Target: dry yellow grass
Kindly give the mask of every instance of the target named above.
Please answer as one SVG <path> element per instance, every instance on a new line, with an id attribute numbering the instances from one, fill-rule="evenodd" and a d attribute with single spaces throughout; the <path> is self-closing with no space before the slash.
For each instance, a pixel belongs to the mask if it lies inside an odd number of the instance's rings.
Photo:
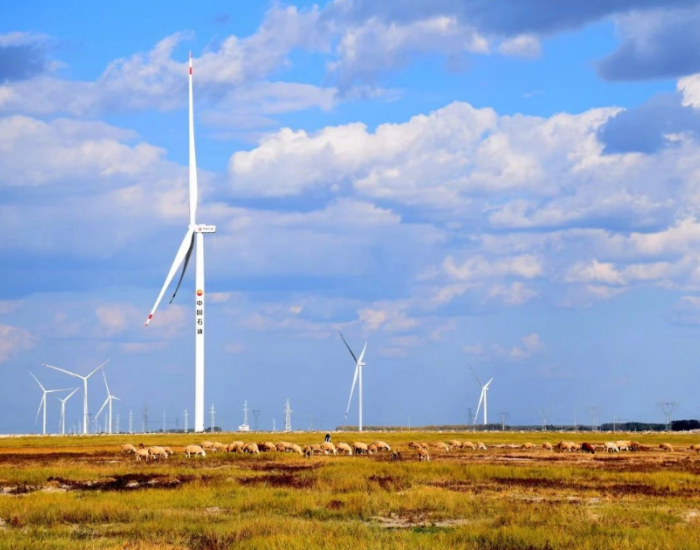
<path id="1" fill-rule="evenodd" d="M 462 434 L 434 433 L 333 434 L 336 442 L 383 440 L 402 451 L 402 460 L 392 460 L 389 454 L 357 457 L 323 456 L 308 458 L 277 453 L 250 456 L 216 453 L 201 459 L 187 459 L 178 452 L 184 445 L 203 441 L 202 435 L 63 438 L 14 438 L 0 441 L 0 548 L 134 549 L 313 548 L 343 548 L 592 549 L 596 548 L 673 549 L 700 548 L 700 454 L 684 450 L 697 441 L 686 435 L 649 435 L 634 437 L 618 434 Z M 584 455 L 541 450 L 542 441 L 557 442 L 560 438 L 598 443 L 614 439 L 636 439 L 651 447 L 668 440 L 677 449 L 672 453 L 648 452 Z M 482 441 L 491 447 L 485 451 L 431 452 L 431 462 L 418 462 L 408 441 L 448 441 L 452 439 Z M 178 454 L 165 461 L 142 464 L 119 452 L 120 443 L 169 444 Z M 282 439 L 302 444 L 321 441 L 322 434 L 278 434 L 274 441 Z M 257 441 L 272 439 L 267 435 L 216 434 L 205 439 Z M 494 448 L 494 444 L 527 442 L 540 444 L 537 450 Z"/>

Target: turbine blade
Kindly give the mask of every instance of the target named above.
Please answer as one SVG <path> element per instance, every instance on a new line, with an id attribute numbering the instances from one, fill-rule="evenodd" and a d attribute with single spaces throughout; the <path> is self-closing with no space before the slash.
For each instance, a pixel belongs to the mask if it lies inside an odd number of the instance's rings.
<path id="1" fill-rule="evenodd" d="M 121 401 L 121 399 L 115 396 L 109 396 L 114 400 Z"/>
<path id="2" fill-rule="evenodd" d="M 46 393 L 44 393 L 40 402 L 35 421 L 35 425 L 37 424 L 42 405 L 45 403 L 46 395 Z"/>
<path id="3" fill-rule="evenodd" d="M 83 379 L 86 378 L 74 373 L 61 368 L 46 364 L 43 364 L 43 366 L 56 370 L 77 378 Z"/>
<path id="4" fill-rule="evenodd" d="M 185 257 L 183 266 L 181 274 L 174 292 L 169 302 L 171 305 L 179 289 L 185 274 L 194 246 L 194 234 L 193 232 L 190 245 Z"/>
<path id="5" fill-rule="evenodd" d="M 480 408 L 484 399 L 484 391 L 482 390 L 475 415 L 474 418 L 475 423 L 477 418 L 478 418 L 478 413 L 479 415 Z"/>
<path id="6" fill-rule="evenodd" d="M 102 406 L 99 410 L 97 414 L 95 415 L 95 419 L 97 419 L 98 418 L 100 414 L 108 403 L 109 399 L 109 396 L 105 401 Z"/>
<path id="7" fill-rule="evenodd" d="M 478 377 L 473 369 L 470 364 L 470 370 L 471 370 L 480 386 L 483 388 L 483 384 L 480 381 Z"/>
<path id="8" fill-rule="evenodd" d="M 39 381 L 34 374 L 30 372 L 31 375 L 35 380 L 44 392 L 45 391 L 46 391 L 42 384 Z"/>
<path id="9" fill-rule="evenodd" d="M 79 389 L 80 388 L 76 388 L 63 400 L 66 401 L 76 393 Z"/>
<path id="10" fill-rule="evenodd" d="M 195 224 L 196 213 L 198 198 L 198 189 L 195 144 L 193 114 L 193 81 L 192 56 L 190 51 L 189 64 L 189 185 L 190 217 L 190 224 Z"/>
<path id="11" fill-rule="evenodd" d="M 150 313 L 144 326 L 148 326 L 164 294 L 172 280 L 176 271 L 183 261 L 187 253 L 194 230 L 190 228 L 187 232 L 177 252 L 173 263 L 169 271 L 162 288 Z"/>
<path id="12" fill-rule="evenodd" d="M 340 335 L 348 350 L 356 363 L 358 362 L 358 360 L 355 355 L 354 353 L 344 338 L 341 332 L 339 330 L 339 335 Z"/>
<path id="13" fill-rule="evenodd" d="M 112 358 L 109 358 L 86 376 L 85 375 L 85 379 L 87 379 L 91 377 L 94 374 L 105 366 L 111 359 Z"/>
<path id="14" fill-rule="evenodd" d="M 484 388 L 487 389 L 488 389 L 490 385 L 493 380 L 493 378 L 492 378 L 485 384 Z"/>
<path id="15" fill-rule="evenodd" d="M 360 363 L 362 363 L 363 359 L 366 349 L 367 345 L 367 341 L 366 341 L 363 348 L 358 361 Z"/>
<path id="16" fill-rule="evenodd" d="M 354 391 L 358 378 L 359 371 L 360 367 L 357 363 L 355 371 L 352 385 L 349 399 L 347 409 L 346 408 L 345 418 L 347 418 L 349 411 Z"/>
<path id="17" fill-rule="evenodd" d="M 108 397 L 110 395 L 110 391 L 107 383 L 105 371 L 103 369 L 102 374 L 103 372 L 103 377 L 107 392 Z"/>

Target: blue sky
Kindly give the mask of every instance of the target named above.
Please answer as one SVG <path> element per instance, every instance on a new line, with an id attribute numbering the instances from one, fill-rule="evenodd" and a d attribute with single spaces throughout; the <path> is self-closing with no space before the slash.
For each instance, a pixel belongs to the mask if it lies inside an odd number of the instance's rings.
<path id="1" fill-rule="evenodd" d="M 678 401 L 678 418 L 698 418 L 696 362 L 700 321 L 700 148 L 700 44 L 696 35 L 700 0 L 550 1 L 546 0 L 393 1 L 337 0 L 318 4 L 209 2 L 197 8 L 170 2 L 70 5 L 34 1 L 0 6 L 0 307 L 0 432 L 32 432 L 40 393 L 29 372 L 51 387 L 64 387 L 66 379 L 39 366 L 43 361 L 84 373 L 111 356 L 107 372 L 124 428 L 129 409 L 139 418 L 146 403 L 155 428 L 165 410 L 168 426 L 183 425 L 183 409 L 193 410 L 192 272 L 174 304 L 159 311 L 148 330 L 142 327 L 187 224 L 187 53 L 193 51 L 201 221 L 218 225 L 217 234 L 206 238 L 208 308 L 206 402 L 216 404 L 218 423 L 231 430 L 241 422 L 243 400 L 260 412 L 260 427 L 282 426 L 284 400 L 291 399 L 294 427 L 329 429 L 342 423 L 354 366 L 337 333 L 340 329 L 358 351 L 366 339 L 365 424 L 462 423 L 480 395 L 469 364 L 484 378 L 495 377 L 488 400 L 492 420 L 504 411 L 515 424 L 537 423 L 543 408 L 553 423 L 587 422 L 586 409 L 599 405 L 601 422 L 619 418 L 661 421 L 658 401 Z M 98 382 L 90 395 L 93 414 L 106 395 Z M 79 418 L 79 398 L 68 403 L 69 426 Z M 58 401 L 50 401 L 50 429 L 57 427 Z M 347 422 L 357 422 L 355 404 Z"/>

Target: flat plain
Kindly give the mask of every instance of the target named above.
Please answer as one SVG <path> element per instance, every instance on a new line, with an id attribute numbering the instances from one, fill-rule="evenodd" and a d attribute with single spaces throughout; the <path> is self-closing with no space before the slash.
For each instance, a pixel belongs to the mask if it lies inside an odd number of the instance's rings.
<path id="1" fill-rule="evenodd" d="M 287 549 L 429 548 L 500 549 L 700 549 L 700 454 L 688 449 L 700 440 L 697 434 L 509 433 L 409 432 L 385 433 L 333 433 L 333 443 L 384 440 L 402 455 L 395 461 L 389 452 L 368 456 L 303 456 L 272 452 L 255 456 L 232 453 L 210 453 L 204 458 L 186 458 L 181 451 L 185 445 L 204 441 L 290 441 L 301 445 L 322 442 L 322 433 L 139 435 L 71 437 L 20 437 L 0 439 L 0 549 L 225 549 L 232 548 Z M 547 451 L 540 444 L 565 440 L 595 443 L 630 438 L 649 447 L 645 451 L 588 454 Z M 167 460 L 140 462 L 120 452 L 120 444 L 169 445 L 176 453 Z M 431 445 L 452 440 L 484 442 L 488 449 L 440 452 Z M 422 462 L 408 445 L 410 441 L 429 442 L 431 461 Z M 520 445 L 528 441 L 538 446 L 534 451 L 495 445 Z M 673 452 L 661 451 L 657 446 L 664 441 L 674 445 Z"/>

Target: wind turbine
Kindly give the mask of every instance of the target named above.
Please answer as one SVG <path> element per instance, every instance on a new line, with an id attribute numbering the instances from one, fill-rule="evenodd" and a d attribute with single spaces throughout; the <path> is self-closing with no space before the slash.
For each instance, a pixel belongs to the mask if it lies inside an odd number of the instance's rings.
<path id="1" fill-rule="evenodd" d="M 204 432 L 204 304 L 205 300 L 204 289 L 204 264 L 203 233 L 215 233 L 216 226 L 197 224 L 195 220 L 198 198 L 198 189 L 193 120 L 192 63 L 192 56 L 190 51 L 189 64 L 189 225 L 163 286 L 144 325 L 148 326 L 163 296 L 180 265 L 184 264 L 176 287 L 170 302 L 175 298 L 184 276 L 196 241 L 195 276 L 195 406 L 194 432 Z"/>
<path id="2" fill-rule="evenodd" d="M 46 414 L 47 403 L 46 398 L 47 394 L 52 393 L 65 391 L 69 391 L 69 389 L 59 389 L 49 390 L 45 389 L 43 385 L 39 381 L 33 373 L 30 373 L 40 387 L 42 389 L 43 393 L 37 413 L 35 423 L 38 421 L 39 415 L 43 406 L 43 423 L 42 434 L 46 436 L 46 420 L 47 412 Z"/>
<path id="3" fill-rule="evenodd" d="M 482 388 L 479 401 L 474 418 L 475 420 L 478 418 L 478 414 L 481 407 L 483 401 L 484 409 L 483 424 L 485 425 L 488 423 L 487 418 L 487 392 L 491 383 L 494 379 L 492 377 L 485 385 L 481 383 L 478 377 L 471 366 L 470 367 L 477 381 Z"/>
<path id="4" fill-rule="evenodd" d="M 106 389 L 107 393 L 107 397 L 101 408 L 99 410 L 95 417 L 97 419 L 101 413 L 105 406 L 109 405 L 108 410 L 108 416 L 107 420 L 108 426 L 107 430 L 109 434 L 112 434 L 112 404 L 113 400 L 121 401 L 120 399 L 112 395 L 107 384 L 106 375 L 104 371 L 102 371 Z"/>
<path id="5" fill-rule="evenodd" d="M 345 417 L 347 419 L 355 386 L 359 379 L 359 387 L 358 391 L 359 403 L 358 431 L 362 433 L 363 423 L 363 402 L 362 395 L 363 397 L 362 382 L 362 369 L 365 365 L 363 359 L 367 345 L 366 341 L 359 358 L 359 360 L 355 355 L 341 333 L 339 333 L 348 350 L 355 361 L 356 365 L 354 376 L 347 408 L 346 410 Z"/>
<path id="6" fill-rule="evenodd" d="M 65 410 L 66 402 L 77 392 L 79 388 L 75 388 L 68 396 L 62 399 L 57 397 L 57 398 L 61 403 L 61 409 L 59 425 L 60 425 L 61 435 L 65 435 Z"/>
<path id="7" fill-rule="evenodd" d="M 89 424 L 88 401 L 88 379 L 107 364 L 110 358 L 87 375 L 83 376 L 77 374 L 58 367 L 46 364 L 42 364 L 44 366 L 83 380 L 84 397 L 83 404 L 83 434 L 86 435 L 89 433 Z"/>

